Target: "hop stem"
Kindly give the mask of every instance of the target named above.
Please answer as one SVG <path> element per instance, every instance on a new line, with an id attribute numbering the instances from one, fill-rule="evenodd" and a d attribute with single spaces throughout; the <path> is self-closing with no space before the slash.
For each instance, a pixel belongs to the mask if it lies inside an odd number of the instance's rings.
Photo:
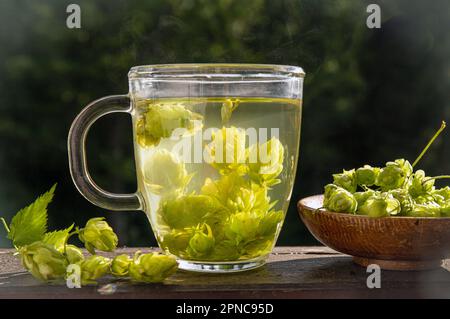
<path id="1" fill-rule="evenodd" d="M 443 120 L 441 126 L 439 129 L 431 139 L 425 147 L 420 154 L 413 163 L 412 166 L 413 168 L 418 163 L 427 151 L 429 147 L 433 144 L 434 141 L 446 127 L 446 122 L 444 121 Z"/>
<path id="2" fill-rule="evenodd" d="M 64 254 L 68 253 L 67 252 L 66 248 L 67 246 L 67 244 L 69 240 L 69 238 L 76 234 L 79 234 L 80 230 L 79 231 L 78 226 L 73 232 L 69 233 L 65 240 L 64 245 Z"/>
<path id="3" fill-rule="evenodd" d="M 422 181 L 422 185 L 429 181 L 433 180 L 442 179 L 450 179 L 450 175 L 440 175 L 438 176 L 426 178 Z"/>
<path id="4" fill-rule="evenodd" d="M 4 227 L 8 234 L 10 233 L 10 230 L 5 219 L 2 217 L 0 219 L 3 224 Z"/>

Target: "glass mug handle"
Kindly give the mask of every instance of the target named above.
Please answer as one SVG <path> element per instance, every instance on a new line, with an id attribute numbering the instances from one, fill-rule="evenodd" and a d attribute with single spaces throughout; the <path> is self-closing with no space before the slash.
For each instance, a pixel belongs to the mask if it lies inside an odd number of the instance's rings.
<path id="1" fill-rule="evenodd" d="M 131 113 L 131 102 L 128 95 L 116 95 L 109 96 L 96 100 L 85 107 L 74 120 L 70 129 L 68 137 L 68 151 L 70 172 L 74 183 L 79 192 L 88 200 L 92 203 L 103 208 L 113 210 L 143 210 L 142 202 L 138 192 L 127 194 L 117 194 L 106 191 L 99 187 L 93 180 L 89 174 L 86 157 L 85 143 L 88 132 L 92 124 L 98 119 L 106 114 L 120 112 Z"/>

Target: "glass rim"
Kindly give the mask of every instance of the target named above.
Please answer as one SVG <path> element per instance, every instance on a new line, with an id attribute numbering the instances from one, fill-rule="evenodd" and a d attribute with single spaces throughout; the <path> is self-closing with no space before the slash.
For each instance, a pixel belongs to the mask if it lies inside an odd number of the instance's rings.
<path id="1" fill-rule="evenodd" d="M 128 76 L 130 79 L 143 78 L 155 78 L 169 76 L 197 76 L 206 75 L 211 78 L 237 76 L 255 77 L 256 78 L 272 77 L 288 78 L 297 77 L 304 78 L 305 73 L 301 67 L 289 65 L 267 64 L 233 63 L 179 63 L 177 64 L 166 64 L 144 65 L 135 66 L 130 69 Z M 208 81 L 207 77 L 204 81 Z"/>

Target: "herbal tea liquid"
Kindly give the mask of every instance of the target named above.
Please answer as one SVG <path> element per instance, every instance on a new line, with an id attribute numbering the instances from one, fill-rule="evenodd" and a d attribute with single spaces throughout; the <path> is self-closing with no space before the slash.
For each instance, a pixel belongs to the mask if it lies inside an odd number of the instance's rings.
<path id="1" fill-rule="evenodd" d="M 295 176 L 301 118 L 301 99 L 255 98 L 216 98 L 189 98 L 136 100 L 134 128 L 135 148 L 139 189 L 147 204 L 145 210 L 159 244 L 165 251 L 185 260 L 212 262 L 224 262 L 254 259 L 269 254 L 274 245 L 287 209 Z"/>

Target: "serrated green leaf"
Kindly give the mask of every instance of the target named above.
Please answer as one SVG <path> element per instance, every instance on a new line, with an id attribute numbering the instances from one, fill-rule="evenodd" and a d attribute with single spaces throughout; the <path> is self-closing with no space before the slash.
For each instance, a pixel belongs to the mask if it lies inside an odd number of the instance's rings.
<path id="1" fill-rule="evenodd" d="M 10 231 L 7 237 L 12 240 L 14 245 L 18 247 L 33 243 L 42 239 L 47 229 L 47 206 L 52 201 L 56 185 L 55 183 L 50 190 L 36 199 L 33 203 L 19 211 L 13 218 L 10 225 Z"/>
<path id="2" fill-rule="evenodd" d="M 64 250 L 64 246 L 66 242 L 68 236 L 70 232 L 73 229 L 74 225 L 73 223 L 71 226 L 65 229 L 49 232 L 45 234 L 42 240 L 43 242 L 51 245 L 55 247 L 55 249 L 61 252 Z"/>

